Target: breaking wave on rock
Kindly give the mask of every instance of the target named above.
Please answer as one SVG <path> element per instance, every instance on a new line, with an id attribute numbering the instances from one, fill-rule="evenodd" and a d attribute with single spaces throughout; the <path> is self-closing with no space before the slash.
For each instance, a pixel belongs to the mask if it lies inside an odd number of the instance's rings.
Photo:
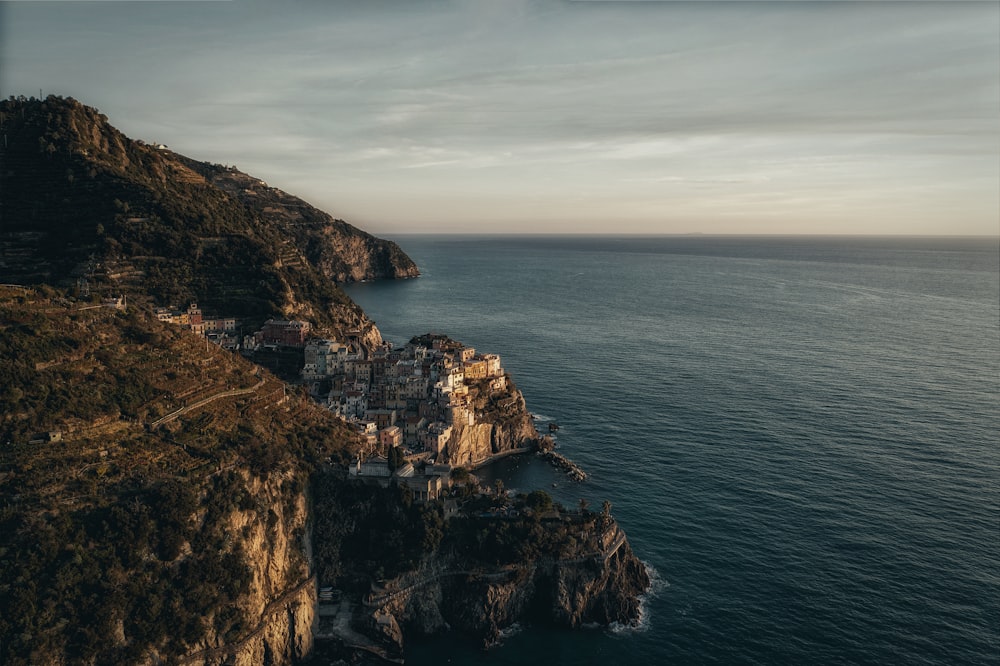
<path id="1" fill-rule="evenodd" d="M 639 605 L 638 617 L 633 621 L 625 623 L 613 622 L 608 627 L 608 632 L 615 635 L 624 635 L 636 633 L 644 633 L 650 629 L 650 614 L 648 610 L 648 602 L 659 595 L 662 591 L 669 587 L 669 582 L 648 562 L 640 560 L 644 567 L 651 583 L 646 591 L 638 597 Z"/>

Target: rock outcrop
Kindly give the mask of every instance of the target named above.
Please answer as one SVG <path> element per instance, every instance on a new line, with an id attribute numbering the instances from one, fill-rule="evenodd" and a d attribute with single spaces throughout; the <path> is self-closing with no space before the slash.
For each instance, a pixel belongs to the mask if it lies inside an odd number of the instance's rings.
<path id="1" fill-rule="evenodd" d="M 163 147 L 130 139 L 113 127 L 105 116 L 71 98 L 48 97 L 44 100 L 5 100 L 0 103 L 0 119 L 6 140 L 0 148 L 0 186 L 3 190 L 3 224 L 0 230 L 0 283 L 62 285 L 92 292 L 150 296 L 157 305 L 181 305 L 194 301 L 210 312 L 245 319 L 247 331 L 271 317 L 308 319 L 320 332 L 340 339 L 358 338 L 371 349 L 382 340 L 377 328 L 334 282 L 417 276 L 417 268 L 395 243 L 374 237 L 232 167 L 196 161 Z"/>
<path id="2" fill-rule="evenodd" d="M 529 450 L 538 445 L 540 438 L 521 392 L 516 387 L 510 377 L 506 376 L 506 388 L 502 391 L 490 391 L 485 382 L 469 384 L 474 425 L 455 425 L 448 443 L 441 456 L 442 461 L 455 466 L 477 466 L 497 456 L 502 456 L 512 452 Z"/>
<path id="3" fill-rule="evenodd" d="M 402 655 L 406 638 L 453 630 L 491 644 L 513 623 L 572 628 L 589 623 L 634 623 L 640 619 L 640 597 L 651 583 L 644 567 L 632 551 L 622 529 L 610 515 L 610 505 L 600 514 L 588 511 L 570 511 L 555 505 L 544 490 L 517 497 L 477 495 L 456 487 L 450 502 L 455 505 L 446 515 L 442 503 L 414 504 L 405 489 L 348 482 L 323 474 L 314 483 L 316 495 L 316 570 L 324 585 L 337 587 L 354 600 L 357 610 L 354 629 L 380 644 L 388 655 Z M 400 544 L 376 561 L 371 551 L 380 544 Z"/>
<path id="4" fill-rule="evenodd" d="M 247 592 L 240 603 L 242 612 L 254 622 L 236 637 L 211 632 L 178 661 L 183 664 L 202 665 L 228 663 L 244 666 L 292 664 L 308 655 L 312 650 L 317 595 L 315 579 L 309 571 L 305 539 L 308 519 L 308 509 L 304 492 L 289 492 L 292 474 L 274 475 L 265 480 L 240 474 L 247 497 L 243 502 L 254 507 L 244 510 L 236 509 L 225 518 L 225 531 L 238 537 L 250 572 L 250 581 Z M 206 619 L 211 625 L 215 614 L 227 609 L 216 609 Z M 157 663 L 159 655 L 151 654 L 146 663 Z"/>
<path id="5" fill-rule="evenodd" d="M 640 613 L 639 597 L 648 589 L 650 582 L 644 566 L 636 557 L 618 527 L 613 522 L 606 532 L 605 548 L 594 552 L 578 552 L 555 558 L 546 553 L 532 561 L 484 569 L 464 569 L 470 564 L 457 561 L 446 563 L 430 558 L 421 569 L 387 582 L 385 595 L 370 602 L 380 612 L 391 614 L 405 634 L 429 635 L 451 629 L 482 640 L 487 646 L 498 640 L 503 629 L 520 622 L 574 629 L 588 623 L 637 623 Z M 387 597 L 383 606 L 378 603 Z"/>

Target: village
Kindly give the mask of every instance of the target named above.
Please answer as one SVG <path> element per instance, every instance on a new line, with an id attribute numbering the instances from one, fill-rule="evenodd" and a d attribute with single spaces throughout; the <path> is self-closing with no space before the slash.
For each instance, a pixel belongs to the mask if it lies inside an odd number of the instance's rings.
<path id="1" fill-rule="evenodd" d="M 370 351 L 364 351 L 355 339 L 340 341 L 314 337 L 308 321 L 268 319 L 258 332 L 241 336 L 236 318 L 205 316 L 195 302 L 184 310 L 157 308 L 157 319 L 187 328 L 224 348 L 250 356 L 265 350 L 294 349 L 302 351 L 301 381 L 315 399 L 356 429 L 364 443 L 359 456 L 348 469 L 350 477 L 386 485 L 393 482 L 408 487 L 417 501 L 436 500 L 449 485 L 453 467 L 443 460 L 447 445 L 454 431 L 477 423 L 469 389 L 492 396 L 505 394 L 509 383 L 498 354 L 482 354 L 442 335 L 426 335 L 397 348 L 387 341 Z"/>

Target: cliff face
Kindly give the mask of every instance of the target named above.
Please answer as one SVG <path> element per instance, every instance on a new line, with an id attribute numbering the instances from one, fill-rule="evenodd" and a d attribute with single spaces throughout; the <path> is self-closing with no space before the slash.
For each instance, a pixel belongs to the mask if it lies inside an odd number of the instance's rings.
<path id="1" fill-rule="evenodd" d="M 486 644 L 495 643 L 503 629 L 519 622 L 574 629 L 591 622 L 607 625 L 615 622 L 628 624 L 639 620 L 640 607 L 638 597 L 649 587 L 649 578 L 642 563 L 636 558 L 620 530 L 612 523 L 607 532 L 607 546 L 595 552 L 572 552 L 556 559 L 546 554 L 532 561 L 479 570 L 463 570 L 469 563 L 428 559 L 419 570 L 387 582 L 386 590 L 400 591 L 379 608 L 392 615 L 403 634 L 436 634 L 449 628 L 480 639 Z"/>
<path id="2" fill-rule="evenodd" d="M 333 282 L 416 276 L 417 268 L 395 243 L 378 239 L 236 169 L 196 161 L 163 148 L 130 139 L 110 125 L 106 117 L 76 101 L 52 96 L 45 100 L 7 100 L 0 102 L 0 123 L 7 141 L 0 148 L 0 176 L 3 192 L 3 224 L 0 230 L 0 283 L 84 286 L 94 292 L 150 296 L 159 305 L 181 305 L 194 301 L 211 312 L 259 323 L 270 317 L 302 318 L 341 340 L 357 332 L 371 346 L 382 338 L 364 312 Z"/>
<path id="3" fill-rule="evenodd" d="M 216 664 L 221 662 L 247 666 L 292 664 L 312 652 L 316 602 L 316 585 L 308 567 L 306 534 L 308 514 L 304 492 L 289 492 L 289 485 L 295 485 L 292 474 L 278 474 L 262 479 L 239 474 L 246 493 L 244 504 L 254 506 L 244 510 L 237 508 L 223 519 L 224 532 L 238 537 L 251 576 L 247 590 L 239 604 L 240 610 L 248 620 L 240 634 L 210 632 L 179 659 L 182 664 Z M 225 613 L 228 609 L 215 609 L 206 619 L 212 625 L 217 613 Z M 156 664 L 162 656 L 153 652 L 145 662 Z"/>
<path id="4" fill-rule="evenodd" d="M 461 425 L 454 427 L 451 437 L 441 456 L 442 461 L 455 466 L 473 466 L 483 463 L 492 457 L 535 446 L 540 438 L 522 395 L 507 375 L 505 391 L 490 391 L 485 383 L 470 383 L 470 403 L 475 425 Z"/>
<path id="5" fill-rule="evenodd" d="M 0 664 L 185 663 L 288 664 L 311 650 L 316 591 L 309 560 L 307 484 L 311 470 L 332 457 L 350 459 L 357 437 L 335 417 L 244 360 L 135 308 L 124 311 L 72 301 L 52 289 L 0 288 L 0 532 Z"/>

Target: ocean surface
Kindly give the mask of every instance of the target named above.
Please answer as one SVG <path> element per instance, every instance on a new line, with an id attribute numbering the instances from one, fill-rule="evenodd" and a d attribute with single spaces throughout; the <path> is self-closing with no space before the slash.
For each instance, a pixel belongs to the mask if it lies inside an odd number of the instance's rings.
<path id="1" fill-rule="evenodd" d="M 407 664 L 935 664 L 1000 664 L 1000 252 L 997 239 L 925 239 L 673 237 L 491 237 L 413 236 L 394 238 L 423 270 L 420 279 L 355 285 L 348 292 L 377 323 L 386 338 L 400 345 L 420 332 L 442 332 L 482 351 L 499 353 L 539 423 L 558 422 L 558 448 L 591 474 L 578 485 L 533 456 L 506 460 L 483 471 L 522 491 L 542 487 L 569 506 L 586 497 L 595 507 L 608 498 L 635 551 L 657 577 L 640 627 L 562 631 L 523 626 L 489 653 L 454 636 L 410 646 Z"/>

